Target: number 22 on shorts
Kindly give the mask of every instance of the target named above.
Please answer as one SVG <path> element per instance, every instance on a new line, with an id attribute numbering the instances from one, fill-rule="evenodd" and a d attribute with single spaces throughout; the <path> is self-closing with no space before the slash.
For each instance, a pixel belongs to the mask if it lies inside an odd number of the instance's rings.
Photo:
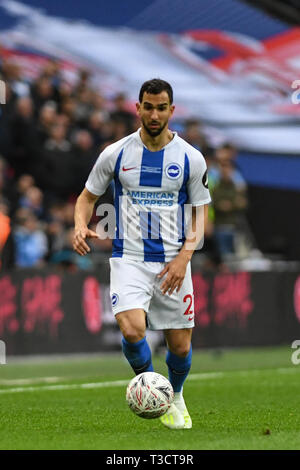
<path id="1" fill-rule="evenodd" d="M 184 303 L 189 302 L 187 307 L 184 313 L 184 315 L 188 315 L 189 316 L 188 320 L 191 321 L 192 321 L 194 317 L 194 313 L 192 309 L 193 303 L 193 297 L 191 294 L 187 294 L 183 299 L 183 301 Z"/>

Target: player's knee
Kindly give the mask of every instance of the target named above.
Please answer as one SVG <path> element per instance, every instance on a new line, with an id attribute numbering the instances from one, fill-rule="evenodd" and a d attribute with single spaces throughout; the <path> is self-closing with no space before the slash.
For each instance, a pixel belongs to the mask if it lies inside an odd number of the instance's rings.
<path id="1" fill-rule="evenodd" d="M 135 324 L 124 317 L 123 320 L 119 319 L 118 323 L 122 334 L 125 339 L 130 343 L 134 343 L 141 340 L 145 335 L 145 329 L 144 325 L 143 325 L 138 322 Z"/>
<path id="2" fill-rule="evenodd" d="M 122 333 L 124 338 L 130 343 L 135 343 L 141 340 L 145 336 L 145 332 L 143 330 L 131 328 L 129 328 L 122 331 Z"/>
<path id="3" fill-rule="evenodd" d="M 190 344 L 176 344 L 169 348 L 171 351 L 171 352 L 176 355 L 183 358 L 188 356 L 190 349 Z"/>
<path id="4" fill-rule="evenodd" d="M 146 324 L 145 323 L 145 319 L 140 316 L 136 318 L 126 313 L 119 313 L 116 317 L 119 327 L 123 336 L 128 342 L 133 343 L 140 341 L 145 335 Z"/>

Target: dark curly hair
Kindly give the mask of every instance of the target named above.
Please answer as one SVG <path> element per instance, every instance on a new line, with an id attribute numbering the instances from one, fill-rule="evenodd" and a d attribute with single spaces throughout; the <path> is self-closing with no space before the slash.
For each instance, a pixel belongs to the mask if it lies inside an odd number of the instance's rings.
<path id="1" fill-rule="evenodd" d="M 140 90 L 139 95 L 139 102 L 141 103 L 143 99 L 143 96 L 145 92 L 151 94 L 158 94 L 162 92 L 162 91 L 166 91 L 168 93 L 170 104 L 174 103 L 173 102 L 173 90 L 170 84 L 167 82 L 158 78 L 155 78 L 144 82 Z"/>

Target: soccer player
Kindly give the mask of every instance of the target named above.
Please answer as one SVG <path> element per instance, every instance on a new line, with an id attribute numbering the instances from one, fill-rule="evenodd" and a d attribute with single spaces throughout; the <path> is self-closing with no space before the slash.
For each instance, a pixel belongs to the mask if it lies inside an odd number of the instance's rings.
<path id="1" fill-rule="evenodd" d="M 170 380 L 175 393 L 174 403 L 166 414 L 160 418 L 164 425 L 173 429 L 185 429 L 193 427 L 183 396 L 183 384 L 190 370 L 192 357 L 191 337 L 194 324 L 193 295 L 190 260 L 203 235 L 203 217 L 196 217 L 211 200 L 207 184 L 207 173 L 206 164 L 202 154 L 169 129 L 168 124 L 174 111 L 173 92 L 170 84 L 160 79 L 152 79 L 142 84 L 136 109 L 141 121 L 141 129 L 107 147 L 100 155 L 88 178 L 85 187 L 77 200 L 75 210 L 75 229 L 73 247 L 79 254 L 84 255 L 91 251 L 85 239 L 99 236 L 88 228 L 94 205 L 113 179 L 115 183 L 115 200 L 116 228 L 110 265 L 111 271 L 110 286 L 112 309 L 122 334 L 122 347 L 125 356 L 136 374 L 153 370 L 151 352 L 145 336 L 146 326 L 154 330 L 163 330 L 167 345 L 166 361 Z M 184 225 L 184 207 L 188 202 L 192 207 L 190 220 L 186 231 Z"/>

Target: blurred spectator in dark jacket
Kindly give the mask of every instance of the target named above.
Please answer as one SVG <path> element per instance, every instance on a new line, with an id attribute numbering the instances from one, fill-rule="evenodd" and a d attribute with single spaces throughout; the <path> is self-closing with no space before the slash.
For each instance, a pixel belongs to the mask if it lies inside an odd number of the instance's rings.
<path id="1" fill-rule="evenodd" d="M 0 154 L 0 198 L 1 196 L 10 201 L 14 193 L 13 185 L 14 185 L 13 175 L 11 172 L 11 170 L 8 165 L 6 160 Z"/>
<path id="2" fill-rule="evenodd" d="M 234 238 L 239 220 L 239 215 L 245 211 L 247 206 L 247 198 L 245 189 L 238 186 L 234 181 L 234 169 L 231 162 L 227 160 L 225 160 L 219 163 L 220 178 L 214 187 L 212 193 L 212 197 L 214 212 L 215 235 L 219 250 L 222 255 L 232 254 L 235 250 Z"/>
<path id="3" fill-rule="evenodd" d="M 101 112 L 103 116 L 103 119 L 108 120 L 110 115 L 108 111 L 107 110 L 107 103 L 105 99 L 99 92 L 100 91 L 93 91 L 92 98 L 93 105 L 94 111 L 99 112 Z"/>
<path id="4" fill-rule="evenodd" d="M 10 123 L 10 150 L 7 156 L 7 158 L 17 177 L 24 173 L 33 173 L 37 163 L 39 152 L 39 148 L 36 129 L 36 125 L 34 119 L 34 114 L 33 103 L 30 97 L 23 97 L 16 100 L 15 112 L 12 117 Z"/>
<path id="5" fill-rule="evenodd" d="M 37 124 L 37 133 L 39 144 L 42 147 L 47 139 L 49 138 L 53 125 L 57 122 L 56 105 L 54 102 L 48 102 L 43 105 L 40 111 Z"/>
<path id="6" fill-rule="evenodd" d="M 58 110 L 59 114 L 57 115 L 62 116 L 67 116 L 69 120 L 69 125 L 71 126 L 75 126 L 76 124 L 76 108 L 77 106 L 76 99 L 72 97 L 66 97 L 61 103 Z"/>
<path id="7" fill-rule="evenodd" d="M 65 230 L 66 230 L 65 221 L 65 212 L 64 208 L 65 204 L 63 201 L 54 201 L 49 207 L 49 222 L 47 226 L 47 232 L 49 249 L 50 253 L 61 250 L 64 244 Z"/>
<path id="8" fill-rule="evenodd" d="M 208 208 L 208 217 L 207 222 L 205 226 L 205 231 L 204 244 L 203 248 L 200 253 L 205 255 L 205 261 L 203 265 L 203 269 L 208 270 L 213 270 L 220 267 L 221 263 L 221 258 L 219 249 L 214 233 L 214 208 L 211 203 Z M 207 165 L 208 179 L 208 185 L 211 195 L 217 182 L 211 174 L 211 170 L 215 168 L 217 164 L 215 156 L 215 150 L 210 147 L 206 147 L 202 149 L 202 151 Z"/>
<path id="9" fill-rule="evenodd" d="M 125 127 L 124 132 L 126 136 L 133 131 L 134 121 L 135 116 L 129 109 L 127 102 L 126 97 L 124 93 L 118 93 L 114 99 L 114 108 L 110 115 L 111 120 L 116 123 L 124 123 Z"/>
<path id="10" fill-rule="evenodd" d="M 74 180 L 73 163 L 74 159 L 71 150 L 71 144 L 66 138 L 66 127 L 60 124 L 56 124 L 51 128 L 50 138 L 45 142 L 39 169 L 39 177 L 37 180 L 41 188 L 47 192 L 47 196 L 51 198 L 66 198 L 70 193 Z"/>
<path id="11" fill-rule="evenodd" d="M 93 140 L 91 134 L 86 130 L 79 130 L 75 136 L 73 150 L 74 157 L 73 170 L 75 174 L 73 192 L 78 195 L 83 190 L 85 183 L 92 168 L 95 162 L 99 155 L 93 144 Z"/>
<path id="12" fill-rule="evenodd" d="M 55 59 L 49 59 L 46 64 L 43 68 L 41 75 L 41 77 L 44 77 L 49 79 L 51 83 L 55 90 L 57 90 L 60 85 L 62 78 L 61 80 L 60 66 L 59 61 Z"/>
<path id="13" fill-rule="evenodd" d="M 71 141 L 72 134 L 73 132 L 73 128 L 71 124 L 71 120 L 68 115 L 64 114 L 65 113 L 61 113 L 56 115 L 55 122 L 56 125 L 62 125 L 65 129 L 66 133 L 65 136 L 66 140 Z"/>
<path id="14" fill-rule="evenodd" d="M 201 131 L 201 126 L 198 120 L 192 119 L 186 122 L 184 134 L 183 138 L 191 145 L 197 149 L 202 152 L 208 146 L 204 135 Z"/>
<path id="15" fill-rule="evenodd" d="M 73 228 L 74 224 L 74 214 L 75 204 L 76 198 L 74 202 L 70 201 L 66 202 L 64 205 L 64 221 L 66 229 Z"/>
<path id="16" fill-rule="evenodd" d="M 77 96 L 76 104 L 74 113 L 76 122 L 80 127 L 87 127 L 90 115 L 93 110 L 93 104 L 92 100 L 93 96 L 92 90 L 88 88 L 84 88 L 80 90 Z"/>
<path id="17" fill-rule="evenodd" d="M 7 158 L 10 152 L 11 148 L 10 128 L 11 122 L 12 117 L 14 113 L 16 100 L 18 98 L 16 94 L 11 88 L 10 84 L 6 83 L 5 89 L 6 93 L 6 102 L 4 105 L 0 105 L 0 152 Z M 0 76 L 1 79 L 1 73 Z"/>
<path id="18" fill-rule="evenodd" d="M 37 118 L 41 107 L 50 101 L 54 101 L 58 102 L 59 98 L 58 91 L 54 85 L 49 77 L 41 75 L 37 81 L 33 85 L 31 91 L 31 95 L 34 103 L 35 115 Z"/>
<path id="19" fill-rule="evenodd" d="M 115 120 L 117 121 L 113 121 L 114 127 L 114 138 L 113 136 L 114 141 L 116 141 L 120 140 L 126 136 L 127 134 L 128 136 L 128 128 L 126 122 L 125 122 L 121 120 Z M 133 131 L 132 127 L 130 132 L 134 132 Z"/>
<path id="20" fill-rule="evenodd" d="M 95 111 L 90 115 L 89 119 L 87 129 L 90 133 L 92 137 L 94 146 L 97 150 L 99 150 L 101 146 L 105 141 L 105 139 L 102 132 L 102 128 L 105 121 L 105 116 L 103 112 L 99 111 Z"/>
<path id="21" fill-rule="evenodd" d="M 222 162 L 229 162 L 232 166 L 232 177 L 235 184 L 241 189 L 246 189 L 247 185 L 246 182 L 241 173 L 236 166 L 237 149 L 231 144 L 227 143 L 216 149 L 216 159 L 217 163 L 222 164 Z M 216 180 L 220 179 L 220 168 L 217 164 L 210 172 L 212 178 Z"/>
<path id="22" fill-rule="evenodd" d="M 72 97 L 73 93 L 73 89 L 71 84 L 65 80 L 61 79 L 59 84 L 58 87 L 58 99 L 59 107 L 63 101 L 67 99 Z"/>
<path id="23" fill-rule="evenodd" d="M 78 80 L 75 87 L 74 88 L 74 94 L 77 94 L 86 89 L 89 88 L 91 74 L 89 70 L 84 68 L 81 68 L 78 72 Z"/>

